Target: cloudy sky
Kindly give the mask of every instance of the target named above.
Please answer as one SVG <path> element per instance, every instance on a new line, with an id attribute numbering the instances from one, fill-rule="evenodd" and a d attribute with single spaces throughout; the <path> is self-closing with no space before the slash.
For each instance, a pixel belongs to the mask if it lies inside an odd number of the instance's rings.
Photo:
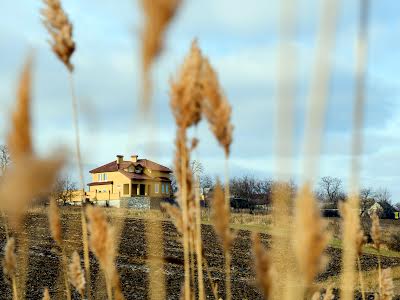
<path id="1" fill-rule="evenodd" d="M 220 79 L 233 109 L 234 139 L 230 161 L 230 171 L 233 176 L 247 174 L 262 177 L 273 176 L 275 164 L 274 147 L 278 31 L 279 1 L 249 0 L 245 2 L 237 0 L 187 0 L 168 31 L 165 51 L 154 66 L 155 93 L 154 98 L 154 135 L 149 137 L 138 108 L 140 89 L 140 52 L 139 35 L 142 18 L 138 2 L 131 0 L 110 1 L 102 0 L 81 1 L 65 0 L 63 5 L 73 23 L 77 50 L 73 57 L 76 88 L 80 103 L 79 112 L 83 158 L 85 171 L 114 159 L 116 154 L 128 155 L 135 153 L 150 158 L 168 166 L 172 164 L 175 125 L 168 104 L 168 80 L 175 74 L 194 37 L 198 38 L 200 46 L 218 71 Z M 40 21 L 39 10 L 42 5 L 40 0 L 1 0 L 0 5 L 1 16 L 0 21 L 0 143 L 4 142 L 14 99 L 18 75 L 27 54 L 33 49 L 35 53 L 33 117 L 36 150 L 44 156 L 60 146 L 69 147 L 72 154 L 74 140 L 68 78 L 65 68 L 50 51 L 47 42 L 48 36 Z M 394 202 L 400 202 L 399 168 L 400 164 L 400 119 L 399 78 L 396 74 L 400 68 L 400 17 L 396 12 L 400 11 L 400 4 L 394 0 L 373 1 L 369 29 L 369 47 L 367 97 L 364 134 L 364 153 L 362 161 L 362 183 L 375 188 L 386 187 L 392 192 Z M 354 89 L 353 72 L 355 64 L 354 48 L 357 29 L 357 1 L 341 1 L 333 54 L 333 66 L 319 172 L 320 176 L 330 175 L 342 178 L 345 183 L 348 179 L 351 139 L 352 105 Z M 295 149 L 293 177 L 297 180 L 301 177 L 301 162 L 305 107 L 312 70 L 322 0 L 299 0 L 296 36 L 292 43 L 297 52 L 296 89 Z M 201 141 L 195 157 L 201 161 L 209 175 L 221 175 L 224 166 L 223 153 L 203 122 L 196 131 Z M 149 144 L 155 144 L 158 150 L 148 154 Z M 69 171 L 76 177 L 75 169 L 71 167 Z M 74 162 L 71 154 L 71 166 Z"/>

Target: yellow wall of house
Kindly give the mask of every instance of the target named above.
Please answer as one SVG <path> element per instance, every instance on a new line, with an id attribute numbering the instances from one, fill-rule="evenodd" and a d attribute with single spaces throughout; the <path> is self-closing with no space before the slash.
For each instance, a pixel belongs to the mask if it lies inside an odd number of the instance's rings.
<path id="1" fill-rule="evenodd" d="M 113 185 L 109 184 L 105 185 L 95 185 L 89 186 L 89 191 L 85 193 L 88 194 L 85 196 L 91 200 L 97 199 L 98 200 L 112 200 L 119 199 L 122 197 L 130 197 L 132 193 L 132 184 L 138 184 L 137 189 L 137 194 L 139 194 L 140 184 L 145 184 L 145 195 L 152 197 L 168 197 L 172 195 L 171 188 L 171 184 L 168 182 L 149 181 L 151 180 L 132 181 L 124 175 L 119 172 L 106 172 L 104 173 L 96 173 L 92 174 L 92 182 L 109 181 L 113 181 Z M 156 171 L 149 172 L 146 168 L 144 174 L 153 177 L 161 177 L 159 176 L 167 177 L 168 174 Z M 100 181 L 99 180 L 99 174 L 106 174 L 106 178 L 100 176 Z M 158 184 L 158 191 L 156 194 L 156 187 Z M 81 197 L 78 197 L 80 202 Z M 164 188 L 161 186 L 164 185 Z"/>
<path id="2" fill-rule="evenodd" d="M 94 185 L 89 187 L 89 191 L 94 193 L 97 189 L 97 192 L 101 191 L 101 193 L 108 193 L 110 190 L 110 193 L 119 195 L 124 196 L 129 196 L 131 192 L 130 185 L 130 179 L 125 176 L 119 172 L 106 172 L 104 173 L 98 173 L 92 174 L 92 182 L 99 182 L 99 174 L 105 174 L 107 179 L 102 181 L 106 181 L 113 181 L 114 185 Z M 128 192 L 124 194 L 124 184 L 128 184 Z"/>

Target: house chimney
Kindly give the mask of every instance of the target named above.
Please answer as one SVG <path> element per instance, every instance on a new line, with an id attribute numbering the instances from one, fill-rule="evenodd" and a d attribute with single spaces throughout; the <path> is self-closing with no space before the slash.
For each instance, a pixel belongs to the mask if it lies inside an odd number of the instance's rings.
<path id="1" fill-rule="evenodd" d="M 115 157 L 117 157 L 116 161 L 118 166 L 122 163 L 123 159 L 123 155 L 118 155 Z"/>
<path id="2" fill-rule="evenodd" d="M 131 155 L 131 161 L 135 163 L 137 162 L 138 156 L 139 155 Z"/>

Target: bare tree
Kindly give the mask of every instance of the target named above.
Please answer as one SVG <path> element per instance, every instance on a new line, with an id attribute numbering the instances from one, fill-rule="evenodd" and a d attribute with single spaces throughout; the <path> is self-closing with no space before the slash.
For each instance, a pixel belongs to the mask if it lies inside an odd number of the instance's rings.
<path id="1" fill-rule="evenodd" d="M 175 195 L 176 194 L 178 190 L 178 186 L 177 181 L 175 176 L 171 174 L 170 176 L 171 184 L 172 193 Z"/>
<path id="2" fill-rule="evenodd" d="M 52 193 L 51 196 L 58 201 L 62 201 L 64 205 L 68 202 L 72 200 L 73 194 L 77 189 L 77 185 L 76 182 L 72 181 L 70 177 L 67 176 L 58 178 L 55 185 Z"/>
<path id="3" fill-rule="evenodd" d="M 389 191 L 385 188 L 380 188 L 374 193 L 374 197 L 377 202 L 382 202 L 389 203 L 390 205 L 391 201 L 391 195 Z"/>
<path id="4" fill-rule="evenodd" d="M 345 199 L 345 195 L 343 191 L 341 179 L 335 177 L 327 176 L 326 177 L 322 177 L 319 183 L 319 197 L 324 201 L 337 205 L 338 202 Z"/>
<path id="5" fill-rule="evenodd" d="M 190 165 L 192 173 L 195 178 L 198 177 L 200 177 L 201 173 L 202 175 L 204 170 L 202 163 L 197 160 L 192 160 L 194 161 L 191 161 Z"/>
<path id="6" fill-rule="evenodd" d="M 212 179 L 209 175 L 205 174 L 207 175 L 201 175 L 199 179 L 200 182 L 200 186 L 202 189 L 207 188 L 212 188 L 214 185 L 214 183 Z"/>
<path id="7" fill-rule="evenodd" d="M 11 159 L 8 148 L 6 145 L 0 145 L 0 168 L 1 174 L 3 174 L 7 167 L 11 162 Z"/>

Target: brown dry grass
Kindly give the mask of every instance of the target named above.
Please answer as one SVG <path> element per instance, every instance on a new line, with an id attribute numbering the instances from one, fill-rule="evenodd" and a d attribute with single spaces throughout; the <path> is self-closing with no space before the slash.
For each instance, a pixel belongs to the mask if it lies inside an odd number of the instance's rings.
<path id="1" fill-rule="evenodd" d="M 273 230 L 272 250 L 268 253 L 262 246 L 258 235 L 254 236 L 255 267 L 258 281 L 266 297 L 271 296 L 275 299 L 302 299 L 312 287 L 316 276 L 323 266 L 323 253 L 330 236 L 326 231 L 310 187 L 316 175 L 320 149 L 331 62 L 336 20 L 337 4 L 334 0 L 328 0 L 322 11 L 318 38 L 314 73 L 310 88 L 309 103 L 305 134 L 305 184 L 298 194 L 295 203 L 295 228 L 287 224 L 287 216 L 291 214 L 292 200 L 286 185 L 282 184 L 274 188 L 272 224 Z M 206 119 L 214 136 L 223 149 L 227 161 L 229 156 L 233 136 L 232 109 L 221 87 L 216 71 L 194 41 L 175 79 L 171 81 L 170 103 L 177 127 L 175 161 L 175 172 L 179 189 L 177 195 L 180 207 L 165 206 L 183 237 L 185 281 L 183 295 L 185 299 L 195 298 L 195 252 L 197 256 L 198 275 L 203 273 L 201 234 L 200 230 L 201 214 L 195 180 L 190 168 L 191 153 L 200 141 L 188 138 L 188 129 Z M 23 71 L 19 85 L 16 105 L 7 141 L 14 162 L 0 183 L 1 208 L 14 228 L 18 229 L 19 222 L 34 198 L 48 194 L 64 162 L 63 157 L 58 155 L 45 159 L 36 158 L 33 149 L 30 114 L 31 98 L 31 60 L 29 59 Z M 342 206 L 343 220 L 343 240 L 344 244 L 342 284 L 341 290 L 343 299 L 351 299 L 354 293 L 355 279 L 354 263 L 364 240 L 357 213 L 359 204 L 357 192 L 360 167 L 358 157 L 361 153 L 362 110 L 364 103 L 366 21 L 367 5 L 362 1 L 358 43 L 357 86 L 354 120 L 351 180 L 352 197 Z M 106 215 L 101 209 L 89 207 L 85 214 L 82 208 L 83 245 L 88 298 L 90 298 L 90 271 L 87 235 L 89 230 L 91 249 L 99 261 L 105 276 L 108 299 L 123 299 L 115 263 L 118 244 L 116 230 L 108 221 Z M 151 90 L 149 72 L 152 64 L 163 48 L 165 32 L 181 4 L 181 0 L 164 0 L 148 1 L 142 0 L 141 4 L 145 15 L 145 23 L 142 34 L 142 63 L 144 78 L 145 101 L 149 102 Z M 84 186 L 81 159 L 77 112 L 77 101 L 73 86 L 71 57 L 75 50 L 75 43 L 72 36 L 73 26 L 63 9 L 59 0 L 44 0 L 45 7 L 42 11 L 43 22 L 52 38 L 52 50 L 69 70 L 73 104 L 77 154 L 82 187 Z M 230 282 L 230 252 L 234 237 L 231 231 L 231 218 L 229 204 L 229 176 L 227 163 L 225 190 L 218 184 L 214 192 L 213 208 L 214 212 L 213 223 L 224 248 L 226 265 L 226 299 L 231 299 Z M 18 298 L 15 280 L 16 269 L 15 240 L 11 237 L 7 242 L 5 254 L 4 273 L 10 276 L 13 282 L 13 298 Z M 75 251 L 69 273 L 71 282 L 84 298 L 85 282 L 79 256 Z M 53 201 L 50 207 L 49 220 L 53 237 L 62 251 L 63 260 L 66 265 L 59 213 Z M 381 270 L 379 264 L 378 271 L 379 294 L 381 299 L 390 299 L 393 295 L 393 282 L 390 270 Z M 153 270 L 157 266 L 150 262 L 150 298 L 162 298 L 165 291 L 164 279 L 156 283 Z M 278 151 L 291 152 L 291 129 L 289 125 L 283 129 L 284 136 Z M 376 249 L 381 249 L 379 220 L 374 215 L 372 233 Z M 283 13 L 282 18 L 282 33 L 289 36 L 294 24 Z M 151 216 L 146 232 L 160 232 L 158 216 Z M 280 99 L 285 101 L 281 108 L 290 108 L 291 95 L 281 95 Z M 204 299 L 202 276 L 198 276 L 199 298 Z M 300 280 L 302 286 L 293 288 L 291 284 L 296 280 Z M 151 239 L 149 251 L 153 253 L 156 245 Z M 333 298 L 329 287 L 324 299 Z M 51 298 L 46 288 L 43 299 Z M 68 282 L 65 293 L 70 298 Z M 27 188 L 19 188 L 22 180 Z M 276 262 L 287 259 L 285 265 Z M 38 173 L 42 175 L 38 177 L 31 176 Z M 293 11 L 287 10 L 292 18 Z M 280 109 L 280 115 L 287 109 Z M 272 272 L 275 267 L 279 274 Z"/>

